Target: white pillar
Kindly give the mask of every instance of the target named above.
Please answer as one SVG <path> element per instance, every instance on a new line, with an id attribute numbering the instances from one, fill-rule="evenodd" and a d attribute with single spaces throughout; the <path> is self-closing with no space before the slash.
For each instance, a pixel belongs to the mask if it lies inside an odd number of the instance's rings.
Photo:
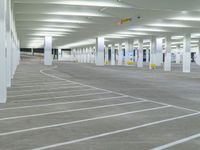
<path id="1" fill-rule="evenodd" d="M 184 36 L 184 40 L 183 55 L 183 72 L 186 72 L 187 73 L 191 71 L 191 34 L 187 34 Z"/>
<path id="2" fill-rule="evenodd" d="M 149 49 L 147 47 L 146 52 L 146 63 L 149 63 Z"/>
<path id="3" fill-rule="evenodd" d="M 180 45 L 177 45 L 176 48 L 176 64 L 181 64 L 181 49 Z"/>
<path id="4" fill-rule="evenodd" d="M 137 63 L 138 61 L 138 49 L 136 47 L 134 51 L 135 51 L 134 61 Z"/>
<path id="5" fill-rule="evenodd" d="M 105 46 L 105 62 L 108 63 L 109 61 L 109 51 L 108 53 L 109 50 L 108 46 Z"/>
<path id="6" fill-rule="evenodd" d="M 111 64 L 112 66 L 115 65 L 115 46 L 113 44 L 111 47 Z"/>
<path id="7" fill-rule="evenodd" d="M 60 49 L 58 49 L 58 60 L 60 61 L 62 58 L 62 50 Z"/>
<path id="8" fill-rule="evenodd" d="M 152 65 L 154 65 L 155 64 L 156 66 L 156 38 L 154 37 L 151 38 L 150 49 L 150 56 L 149 69 L 152 69 Z"/>
<path id="9" fill-rule="evenodd" d="M 127 41 L 126 43 L 125 41 L 125 60 L 124 61 L 125 65 L 128 65 L 129 57 L 129 52 L 131 48 L 131 44 L 130 46 L 131 43 Z"/>
<path id="10" fill-rule="evenodd" d="M 157 38 L 156 41 L 156 64 L 157 66 L 161 66 L 161 65 L 163 62 L 163 38 Z"/>
<path id="11" fill-rule="evenodd" d="M 119 43 L 118 50 L 119 57 L 118 58 L 118 65 L 122 65 L 123 63 L 123 54 L 122 45 L 123 44 Z"/>
<path id="12" fill-rule="evenodd" d="M 96 42 L 96 65 L 99 66 L 104 66 L 104 55 L 105 41 L 104 37 L 97 37 Z"/>
<path id="13" fill-rule="evenodd" d="M 143 41 L 144 40 L 140 39 L 138 41 L 139 49 L 138 47 L 138 52 L 139 56 L 138 54 L 139 57 L 138 58 L 137 67 L 142 68 L 143 66 Z"/>
<path id="14" fill-rule="evenodd" d="M 171 71 L 171 37 L 169 36 L 167 36 L 165 40 L 166 42 L 166 48 L 165 57 L 164 70 L 167 71 Z"/>
<path id="15" fill-rule="evenodd" d="M 6 56 L 5 58 L 6 54 L 6 50 L 5 52 L 6 47 L 5 42 L 6 44 L 6 0 L 1 0 L 0 3 L 0 34 L 1 32 L 0 39 L 0 53 L 1 51 L 0 58 L 0 103 L 5 103 L 6 101 L 7 90 L 6 87 Z"/>
<path id="16" fill-rule="evenodd" d="M 45 37 L 45 41 L 44 56 L 44 64 L 47 65 L 52 65 L 52 59 L 53 61 L 52 54 L 52 37 L 48 36 Z"/>
<path id="17" fill-rule="evenodd" d="M 196 60 L 195 60 L 197 65 L 200 65 L 200 41 L 199 39 L 198 47 L 196 55 Z"/>

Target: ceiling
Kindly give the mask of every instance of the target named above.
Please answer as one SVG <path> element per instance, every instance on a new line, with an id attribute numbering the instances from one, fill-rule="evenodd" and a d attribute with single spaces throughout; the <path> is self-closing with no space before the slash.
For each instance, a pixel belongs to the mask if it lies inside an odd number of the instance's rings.
<path id="1" fill-rule="evenodd" d="M 191 38 L 200 38 L 200 0 L 119 0 L 45 0 L 12 0 L 18 36 L 20 40 L 21 47 L 26 48 L 34 48 L 43 47 L 44 41 L 44 36 L 53 36 L 53 47 L 56 48 L 62 47 L 63 48 L 70 48 L 86 44 L 93 44 L 96 36 L 105 36 L 107 41 L 111 42 L 125 40 L 140 37 L 147 38 L 153 36 L 157 36 L 174 35 L 174 42 L 181 43 L 182 37 L 185 33 L 193 33 Z M 117 23 L 124 18 L 132 18 L 131 22 L 120 25 Z"/>

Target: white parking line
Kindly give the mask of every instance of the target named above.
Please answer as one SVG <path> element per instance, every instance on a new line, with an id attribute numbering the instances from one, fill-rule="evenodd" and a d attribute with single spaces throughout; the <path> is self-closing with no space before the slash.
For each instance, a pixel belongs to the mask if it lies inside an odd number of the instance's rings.
<path id="1" fill-rule="evenodd" d="M 26 100 L 20 100 L 12 101 L 13 103 L 18 102 L 18 103 L 21 102 L 27 102 L 42 101 L 52 100 L 56 99 L 57 101 L 57 99 L 66 98 L 71 98 L 78 97 L 87 96 L 98 95 L 111 93 L 113 92 L 97 92 L 95 93 L 81 94 L 69 96 L 63 96 L 57 97 L 43 98 L 36 99 Z"/>
<path id="2" fill-rule="evenodd" d="M 12 87 L 12 89 L 17 89 L 24 88 L 28 88 L 31 87 L 29 88 L 34 87 L 44 87 L 48 86 L 49 88 L 49 85 L 32 85 L 30 86 L 24 86 L 16 87 Z M 64 82 L 61 82 L 62 84 L 54 85 L 55 86 L 69 85 L 73 85 L 75 83 L 71 83 L 65 84 L 62 83 Z"/>
<path id="3" fill-rule="evenodd" d="M 2 133 L 0 133 L 0 136 L 4 136 L 13 134 L 26 132 L 30 131 L 34 131 L 38 130 L 47 129 L 51 128 L 64 126 L 74 124 L 86 122 L 91 121 L 103 119 L 115 117 L 127 115 L 132 114 L 138 113 L 145 112 L 149 111 L 162 109 L 170 107 L 171 106 L 161 106 L 163 107 L 158 107 L 146 109 L 141 110 L 133 111 L 122 113 L 112 115 L 104 116 L 103 116 L 92 118 L 80 120 L 69 122 L 64 123 L 56 124 L 45 126 L 38 127 L 27 129 L 20 130 L 8 132 Z"/>
<path id="4" fill-rule="evenodd" d="M 171 143 L 158 147 L 151 149 L 152 150 L 163 150 L 168 148 L 173 147 L 180 144 L 190 141 L 197 138 L 200 138 L 200 133 L 199 133 L 195 135 L 192 135 L 192 136 L 176 141 Z"/>
<path id="5" fill-rule="evenodd" d="M 46 83 L 50 83 L 60 81 L 58 80 L 30 80 L 29 82 L 27 81 L 21 80 L 24 82 L 18 82 L 20 81 L 14 83 L 17 84 L 28 84 L 41 83 L 41 82 L 44 83 L 45 82 Z"/>
<path id="6" fill-rule="evenodd" d="M 97 89 L 91 88 L 89 89 L 85 89 L 77 90 L 63 91 L 57 91 L 51 92 L 39 93 L 35 93 L 31 94 L 33 93 L 29 94 L 17 95 L 12 96 L 8 96 L 8 98 L 13 98 L 27 96 L 32 96 L 37 95 L 35 96 L 42 95 L 50 94 L 57 93 L 61 93 L 76 92 L 88 91 L 93 90 L 99 90 Z M 81 84 L 81 87 L 88 87 L 86 86 L 82 86 Z"/>
<path id="7" fill-rule="evenodd" d="M 63 83 L 63 81 L 58 81 L 60 82 L 49 82 L 39 83 L 25 84 L 12 84 L 12 86 L 22 86 L 27 85 L 27 86 L 31 85 L 29 86 L 34 85 L 51 85 L 56 84 Z M 68 83 L 73 83 L 71 82 L 70 82 Z"/>
<path id="8" fill-rule="evenodd" d="M 0 121 L 10 120 L 17 119 L 27 118 L 34 117 L 43 116 L 57 114 L 72 112 L 83 111 L 87 110 L 91 110 L 103 108 L 107 108 L 111 107 L 120 106 L 129 105 L 131 104 L 142 103 L 146 101 L 136 101 L 134 102 L 128 102 L 115 104 L 105 105 L 98 106 L 92 107 L 81 108 L 68 110 L 64 111 L 56 111 L 45 113 L 36 114 L 30 115 L 16 116 L 14 117 L 0 118 Z"/>
<path id="9" fill-rule="evenodd" d="M 87 100 L 71 101 L 56 103 L 51 103 L 39 105 L 32 105 L 24 106 L 16 107 L 12 107 L 4 108 L 0 109 L 0 111 L 11 110 L 21 109 L 32 108 L 44 107 L 51 106 L 60 105 L 69 104 L 84 103 L 89 102 L 102 101 L 110 99 L 125 98 L 128 96 L 115 96 L 117 97 L 113 97 L 99 98 Z"/>
<path id="10" fill-rule="evenodd" d="M 78 86 L 73 86 L 61 87 L 47 88 L 43 89 L 31 90 L 24 90 L 18 91 L 20 90 L 16 91 L 8 91 L 9 94 L 12 94 L 16 92 L 18 93 L 25 92 L 39 92 L 43 90 L 48 90 L 46 91 L 51 90 L 55 90 L 68 89 L 73 88 L 71 89 L 75 88 L 84 87 L 81 85 L 76 85 Z"/>
<path id="11" fill-rule="evenodd" d="M 78 143 L 94 139 L 107 136 L 112 135 L 113 135 L 126 132 L 136 130 L 134 129 L 138 129 L 146 127 L 155 125 L 168 122 L 176 120 L 185 118 L 198 115 L 200 114 L 200 112 L 196 113 L 194 113 L 187 115 L 185 115 L 177 117 L 167 119 L 153 122 L 137 126 L 131 127 L 132 128 L 127 128 L 119 130 L 116 130 L 111 132 L 107 132 L 100 134 L 92 136 L 82 138 L 70 141 L 68 141 L 61 143 L 54 144 L 42 147 L 31 149 L 34 150 L 43 150 L 47 149 L 54 148 L 67 145 Z"/>
<path id="12" fill-rule="evenodd" d="M 143 98 L 132 96 L 121 93 L 108 90 L 106 91 L 108 91 L 121 95 L 132 97 L 132 98 L 140 100 L 145 100 L 159 104 L 166 105 L 170 105 L 174 107 L 175 108 L 181 109 L 194 112 L 200 112 L 200 111 L 192 109 L 187 108 L 180 106 L 178 106 L 174 105 L 161 102 L 159 102 Z M 40 70 L 40 74 L 41 73 L 44 75 L 46 75 L 53 78 L 59 79 L 61 80 L 70 82 L 70 80 L 69 80 L 55 76 L 56 75 L 50 75 L 46 73 L 43 72 L 46 70 L 51 70 L 57 68 L 57 66 L 47 69 Z M 89 87 L 93 88 L 102 89 L 100 90 L 105 90 L 107 89 L 98 88 L 93 86 L 87 85 Z M 77 82 L 71 81 L 71 82 L 80 84 L 81 85 L 86 85 L 86 84 L 79 83 Z"/>

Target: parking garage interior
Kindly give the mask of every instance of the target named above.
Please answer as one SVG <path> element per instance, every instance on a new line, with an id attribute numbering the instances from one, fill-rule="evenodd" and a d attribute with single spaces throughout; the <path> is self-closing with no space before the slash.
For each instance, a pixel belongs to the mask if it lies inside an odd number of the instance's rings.
<path id="1" fill-rule="evenodd" d="M 0 0 L 0 7 L 0 122 L 0 150 L 107 150 L 200 150 L 200 43 L 200 0 L 166 0 L 72 0 Z"/>

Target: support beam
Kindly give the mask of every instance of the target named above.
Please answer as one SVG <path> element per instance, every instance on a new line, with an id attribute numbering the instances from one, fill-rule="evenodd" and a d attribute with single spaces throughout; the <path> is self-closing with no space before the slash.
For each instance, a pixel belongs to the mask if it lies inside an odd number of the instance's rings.
<path id="1" fill-rule="evenodd" d="M 138 42 L 139 47 L 138 50 L 138 58 L 137 67 L 142 68 L 143 66 L 143 39 L 139 39 Z"/>
<path id="2" fill-rule="evenodd" d="M 187 73 L 191 72 L 191 34 L 187 34 L 184 36 L 184 40 L 183 44 L 184 42 L 183 53 L 183 72 Z"/>
<path id="3" fill-rule="evenodd" d="M 118 48 L 118 65 L 120 65 L 120 67 L 123 63 L 123 54 L 122 45 L 123 44 L 119 43 Z"/>
<path id="4" fill-rule="evenodd" d="M 150 58 L 149 69 L 153 69 L 152 66 L 153 65 L 155 64 L 156 66 L 156 38 L 154 37 L 151 38 L 150 49 Z"/>
<path id="5" fill-rule="evenodd" d="M 165 57 L 164 70 L 167 71 L 171 71 L 171 37 L 169 36 L 167 36 L 165 40 L 166 42 L 166 48 Z"/>
<path id="6" fill-rule="evenodd" d="M 163 62 L 163 38 L 157 38 L 156 41 L 156 64 L 157 66 L 161 66 Z"/>
<path id="7" fill-rule="evenodd" d="M 113 44 L 111 47 L 111 65 L 114 66 L 115 64 L 115 46 Z"/>
<path id="8" fill-rule="evenodd" d="M 105 41 L 104 37 L 97 37 L 96 40 L 96 65 L 99 66 L 104 66 L 104 55 Z"/>
<path id="9" fill-rule="evenodd" d="M 52 57 L 52 37 L 48 36 L 45 37 L 45 41 L 44 56 L 44 65 L 52 65 L 53 58 Z"/>
<path id="10" fill-rule="evenodd" d="M 6 103 L 7 88 L 6 85 L 6 44 L 5 46 L 6 40 L 6 0 L 1 0 L 0 3 L 0 34 L 1 32 L 0 39 L 0 53 L 1 51 L 0 58 L 0 103 Z"/>

